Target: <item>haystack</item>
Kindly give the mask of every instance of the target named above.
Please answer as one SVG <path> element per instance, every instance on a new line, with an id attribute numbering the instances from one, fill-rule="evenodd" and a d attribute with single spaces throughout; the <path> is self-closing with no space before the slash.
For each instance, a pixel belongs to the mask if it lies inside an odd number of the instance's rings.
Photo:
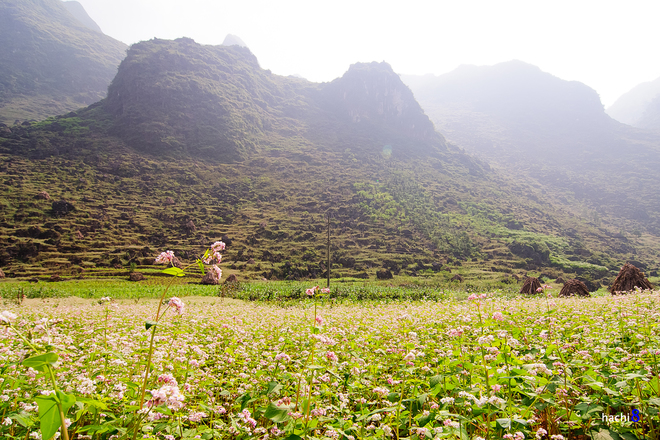
<path id="1" fill-rule="evenodd" d="M 207 271 L 206 273 L 201 280 L 200 283 L 204 285 L 216 285 L 220 284 L 218 279 L 211 271 Z"/>
<path id="2" fill-rule="evenodd" d="M 636 287 L 642 289 L 642 290 L 653 289 L 653 285 L 648 280 L 642 271 L 635 266 L 627 262 L 621 269 L 618 275 L 609 290 L 613 294 L 618 294 L 635 290 Z"/>
<path id="3" fill-rule="evenodd" d="M 559 293 L 559 297 L 580 296 L 584 296 L 589 297 L 590 295 L 589 291 L 586 285 L 582 281 L 575 279 L 569 279 L 564 285 Z"/>
<path id="4" fill-rule="evenodd" d="M 538 294 L 537 289 L 541 288 L 541 284 L 537 277 L 529 277 L 527 278 L 526 278 L 521 289 L 519 293 L 530 294 Z"/>
<path id="5" fill-rule="evenodd" d="M 145 280 L 143 273 L 139 272 L 131 272 L 129 276 L 129 280 L 134 282 L 141 281 Z"/>

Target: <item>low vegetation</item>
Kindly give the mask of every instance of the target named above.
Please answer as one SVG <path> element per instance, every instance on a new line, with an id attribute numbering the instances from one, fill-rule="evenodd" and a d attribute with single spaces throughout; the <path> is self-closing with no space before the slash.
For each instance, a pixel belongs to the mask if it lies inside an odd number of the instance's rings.
<path id="1" fill-rule="evenodd" d="M 615 297 L 557 299 L 549 291 L 530 299 L 508 293 L 430 296 L 415 302 L 388 298 L 397 288 L 382 288 L 383 297 L 360 302 L 338 303 L 342 285 L 323 295 L 319 288 L 301 292 L 303 297 L 276 302 L 247 302 L 225 297 L 188 297 L 166 300 L 154 350 L 143 411 L 137 411 L 152 322 L 159 301 L 127 299 L 27 299 L 19 303 L 6 296 L 1 317 L 3 337 L 0 401 L 2 436 L 15 439 L 36 437 L 49 425 L 40 414 L 50 392 L 59 390 L 70 438 L 132 438 L 137 431 L 140 438 L 234 438 L 345 439 L 356 438 L 465 439 L 536 438 L 540 439 L 657 438 L 660 385 L 657 359 L 660 336 L 654 324 L 658 312 L 657 293 L 636 293 Z M 55 383 L 45 373 L 50 367 L 57 374 Z M 305 287 L 301 284 L 282 288 L 289 292 Z"/>

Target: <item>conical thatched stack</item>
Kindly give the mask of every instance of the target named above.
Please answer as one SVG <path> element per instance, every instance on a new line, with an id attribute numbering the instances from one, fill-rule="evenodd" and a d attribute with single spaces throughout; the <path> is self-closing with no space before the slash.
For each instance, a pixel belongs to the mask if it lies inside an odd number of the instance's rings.
<path id="1" fill-rule="evenodd" d="M 590 294 L 587 287 L 583 282 L 576 279 L 569 279 L 564 285 L 559 293 L 559 297 L 580 296 L 585 296 L 589 298 Z"/>
<path id="2" fill-rule="evenodd" d="M 653 289 L 653 285 L 648 281 L 643 272 L 633 265 L 627 262 L 621 269 L 618 275 L 609 290 L 613 294 L 619 294 L 632 291 L 637 287 L 643 290 Z"/>
<path id="3" fill-rule="evenodd" d="M 532 294 L 536 294 L 538 293 L 537 289 L 541 288 L 541 284 L 538 278 L 533 277 L 530 277 L 526 278 L 522 287 L 519 293 Z"/>

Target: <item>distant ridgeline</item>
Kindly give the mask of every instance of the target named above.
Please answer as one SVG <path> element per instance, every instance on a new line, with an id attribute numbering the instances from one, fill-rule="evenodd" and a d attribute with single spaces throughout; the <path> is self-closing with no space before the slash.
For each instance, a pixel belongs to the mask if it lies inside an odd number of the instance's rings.
<path id="1" fill-rule="evenodd" d="M 645 233 L 660 237 L 660 133 L 627 126 L 616 121 L 606 114 L 596 91 L 577 81 L 565 81 L 521 61 L 511 61 L 491 66 L 462 66 L 445 75 L 409 76 L 403 77 L 428 115 L 447 139 L 484 158 L 493 165 L 537 184 L 583 213 L 595 226 L 604 220 L 628 232 Z M 621 113 L 632 117 L 634 107 L 638 125 L 649 127 L 660 123 L 660 98 L 647 104 L 644 111 L 635 106 L 641 98 L 632 92 L 618 107 Z M 653 86 L 660 91 L 660 81 Z"/>
<path id="2" fill-rule="evenodd" d="M 623 123 L 636 127 L 660 131 L 660 77 L 652 81 L 642 83 L 636 86 L 620 97 L 606 111 L 611 117 Z"/>
<path id="3" fill-rule="evenodd" d="M 186 157 L 190 156 L 227 162 L 242 160 L 262 148 L 278 148 L 284 139 L 308 142 L 331 149 L 353 148 L 358 153 L 381 149 L 384 144 L 390 144 L 394 155 L 429 154 L 437 156 L 443 152 L 447 156 L 445 143 L 405 86 L 387 64 L 353 65 L 345 76 L 328 84 L 314 84 L 301 79 L 277 76 L 260 68 L 256 59 L 248 49 L 240 46 L 202 46 L 189 39 L 183 38 L 174 41 L 154 40 L 132 45 L 108 91 L 107 99 L 75 116 L 95 133 L 114 136 L 136 150 L 160 156 Z M 350 135 L 350 141 L 341 141 L 339 134 Z M 62 145 L 57 145 L 58 154 L 63 154 Z M 38 155 L 46 152 L 41 145 Z M 372 90 L 364 89 L 367 83 Z"/>
<path id="4" fill-rule="evenodd" d="M 122 267 L 132 262 L 143 264 L 166 247 L 191 258 L 211 241 L 223 236 L 229 241 L 226 265 L 254 277 L 293 278 L 324 275 L 326 213 L 332 214 L 334 275 L 371 277 L 383 266 L 394 273 L 418 274 L 459 267 L 468 272 L 473 266 L 480 280 L 508 281 L 511 274 L 546 268 L 550 276 L 579 273 L 604 283 L 615 267 L 641 250 L 657 246 L 582 221 L 532 185 L 507 178 L 443 140 L 410 91 L 386 63 L 355 64 L 339 79 L 318 85 L 299 78 L 279 76 L 261 68 L 249 49 L 239 46 L 202 46 L 185 37 L 174 41 L 152 40 L 133 45 L 121 63 L 106 98 L 82 110 L 31 124 L 0 128 L 0 172 L 6 183 L 0 194 L 0 265 L 8 274 L 28 275 L 39 266 L 72 273 L 108 266 Z M 74 207 L 63 212 L 52 203 L 64 200 Z"/>
<path id="5" fill-rule="evenodd" d="M 103 34 L 93 21 L 89 18 L 80 4 L 75 1 L 68 5 L 58 0 L 3 0 L 0 4 L 0 123 L 13 124 L 16 119 L 21 120 L 41 119 L 84 107 L 105 97 L 108 85 L 117 72 L 117 67 L 125 55 L 126 45 Z M 68 11 L 69 7 L 78 18 Z"/>

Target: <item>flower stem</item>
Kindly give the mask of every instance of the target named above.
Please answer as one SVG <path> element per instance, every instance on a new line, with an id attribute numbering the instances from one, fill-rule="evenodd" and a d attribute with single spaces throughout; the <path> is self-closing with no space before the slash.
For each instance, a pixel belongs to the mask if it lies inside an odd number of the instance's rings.
<path id="1" fill-rule="evenodd" d="M 141 390 L 140 399 L 138 407 L 139 408 L 136 412 L 136 423 L 132 439 L 135 440 L 137 435 L 140 424 L 137 420 L 137 411 L 141 410 L 143 406 L 146 389 L 149 376 L 153 351 L 154 341 L 157 325 L 152 326 L 152 332 L 150 340 L 150 343 L 143 383 Z M 160 298 L 156 315 L 155 322 L 157 324 L 160 317 L 160 312 L 163 301 L 168 291 L 174 280 L 172 277 Z"/>
<path id="2" fill-rule="evenodd" d="M 60 418 L 61 424 L 61 428 L 62 436 L 64 440 L 69 440 L 69 437 L 65 422 L 65 417 L 61 403 L 58 400 L 56 403 L 58 410 Z M 46 364 L 46 368 L 48 372 L 51 383 L 55 392 L 56 397 L 59 399 L 59 396 L 57 396 L 58 389 L 56 381 L 51 365 Z M 14 327 L 10 323 L 9 327 L 13 329 L 16 334 L 31 348 L 37 353 L 40 351 L 20 332 Z"/>

